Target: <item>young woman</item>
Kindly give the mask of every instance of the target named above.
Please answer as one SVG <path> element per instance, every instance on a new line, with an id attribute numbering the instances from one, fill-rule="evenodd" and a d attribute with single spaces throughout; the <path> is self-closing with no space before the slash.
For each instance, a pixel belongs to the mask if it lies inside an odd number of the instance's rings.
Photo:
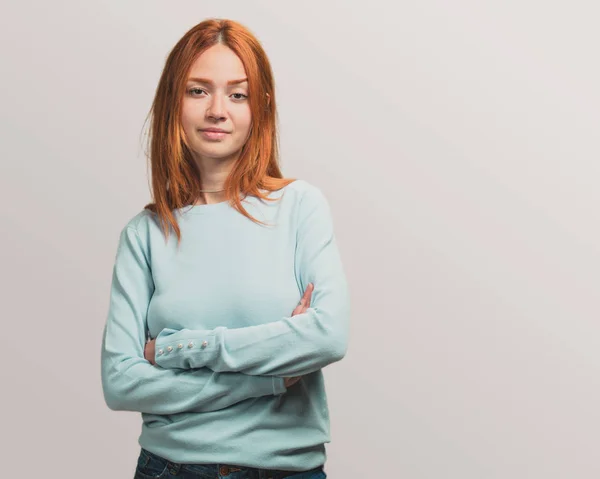
<path id="1" fill-rule="evenodd" d="M 135 478 L 325 479 L 326 443 L 330 442 L 328 407 L 322 368 L 345 357 L 349 336 L 350 309 L 349 290 L 336 243 L 329 204 L 319 188 L 304 180 L 284 179 L 278 165 L 276 106 L 272 70 L 262 46 L 246 28 L 231 20 L 209 19 L 188 30 L 168 56 L 151 110 L 150 152 L 153 202 L 129 220 L 121 230 L 114 264 L 108 315 L 102 338 L 101 375 L 105 401 L 111 410 L 140 411 L 143 419 Z"/>

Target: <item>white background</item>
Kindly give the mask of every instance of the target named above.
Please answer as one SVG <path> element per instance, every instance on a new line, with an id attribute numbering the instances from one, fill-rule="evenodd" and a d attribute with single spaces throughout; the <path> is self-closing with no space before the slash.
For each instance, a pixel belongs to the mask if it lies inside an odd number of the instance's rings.
<path id="1" fill-rule="evenodd" d="M 1 346 L 2 476 L 99 479 L 132 477 L 139 452 L 140 414 L 109 411 L 103 400 L 100 379 L 100 343 L 119 231 L 150 199 L 142 130 L 166 56 L 179 38 L 194 25 L 211 16 L 243 22 L 259 38 L 271 60 L 277 85 L 284 176 L 310 180 L 324 191 L 331 203 L 339 245 L 350 283 L 353 304 L 351 340 L 347 357 L 326 369 L 332 435 L 326 466 L 329 478 L 583 479 L 599 477 L 598 445 L 600 425 L 599 228 L 599 9 L 593 1 L 395 1 L 220 2 L 131 0 L 83 2 L 63 1 L 2 2 L 0 37 L 0 101 L 2 328 Z"/>

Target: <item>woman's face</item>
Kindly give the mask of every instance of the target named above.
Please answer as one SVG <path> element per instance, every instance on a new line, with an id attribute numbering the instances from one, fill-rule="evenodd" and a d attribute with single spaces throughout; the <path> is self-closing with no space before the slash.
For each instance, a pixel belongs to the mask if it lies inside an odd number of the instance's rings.
<path id="1" fill-rule="evenodd" d="M 202 53 L 192 65 L 187 81 L 182 106 L 182 125 L 196 159 L 202 161 L 206 159 L 221 160 L 226 159 L 235 160 L 249 135 L 251 124 L 251 112 L 248 99 L 248 84 L 244 67 L 241 61 L 233 51 L 224 45 L 216 44 Z M 225 133 L 215 135 L 201 131 L 208 128 L 223 129 Z"/>

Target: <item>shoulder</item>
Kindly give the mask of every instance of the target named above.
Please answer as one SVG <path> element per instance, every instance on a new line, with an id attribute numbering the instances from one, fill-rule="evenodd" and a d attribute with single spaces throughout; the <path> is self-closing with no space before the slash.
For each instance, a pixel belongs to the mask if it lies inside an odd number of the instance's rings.
<path id="1" fill-rule="evenodd" d="M 286 189 L 291 189 L 294 193 L 294 197 L 299 206 L 304 206 L 319 203 L 327 205 L 327 198 L 321 189 L 314 184 L 306 180 L 298 179 L 286 186 Z"/>
<path id="2" fill-rule="evenodd" d="M 294 215 L 297 228 L 303 228 L 310 224 L 314 225 L 316 224 L 329 227 L 332 223 L 332 213 L 329 202 L 322 189 L 312 183 L 305 180 L 297 180 L 286 187 L 291 189 L 295 192 L 294 199 Z"/>
<path id="3" fill-rule="evenodd" d="M 127 219 L 121 230 L 121 235 L 133 232 L 138 237 L 140 242 L 145 243 L 148 239 L 149 235 L 154 231 L 159 231 L 157 215 L 149 210 L 143 209 Z"/>
<path id="4" fill-rule="evenodd" d="M 132 229 L 137 232 L 151 221 L 153 216 L 155 216 L 151 211 L 144 209 L 129 217 L 125 222 L 122 229 Z"/>

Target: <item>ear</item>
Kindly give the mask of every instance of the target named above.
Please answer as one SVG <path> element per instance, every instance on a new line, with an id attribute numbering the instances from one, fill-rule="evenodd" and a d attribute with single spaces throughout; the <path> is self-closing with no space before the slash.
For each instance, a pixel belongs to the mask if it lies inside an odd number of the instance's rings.
<path id="1" fill-rule="evenodd" d="M 270 104 L 271 97 L 270 96 L 267 92 L 266 94 L 267 100 L 267 104 Z"/>

